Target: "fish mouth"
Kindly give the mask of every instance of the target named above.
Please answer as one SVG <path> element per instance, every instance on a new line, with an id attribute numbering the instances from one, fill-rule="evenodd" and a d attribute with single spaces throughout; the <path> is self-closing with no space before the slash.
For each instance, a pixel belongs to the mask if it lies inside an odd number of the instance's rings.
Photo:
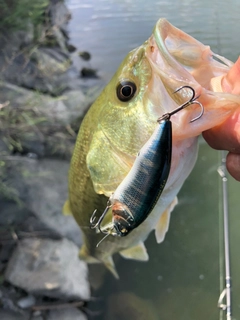
<path id="1" fill-rule="evenodd" d="M 176 88 L 184 85 L 188 85 L 194 88 L 196 96 L 200 95 L 202 88 L 209 90 L 210 82 L 212 78 L 226 73 L 231 65 L 231 62 L 225 58 L 212 52 L 209 46 L 203 44 L 183 31 L 177 28 L 167 21 L 166 19 L 162 18 L 157 23 L 149 40 L 149 48 L 146 52 L 146 54 L 155 71 L 159 73 L 163 81 L 167 79 L 168 81 L 168 85 L 174 91 Z"/>
<path id="2" fill-rule="evenodd" d="M 209 47 L 204 45 L 199 49 L 199 42 L 179 29 L 170 24 L 166 19 L 163 18 L 158 21 L 148 42 L 148 50 L 146 50 L 146 55 L 152 67 L 161 79 L 170 95 L 178 88 L 181 86 L 186 85 L 193 87 L 197 95 L 200 93 L 200 85 L 193 76 L 192 73 L 198 63 L 203 51 L 210 51 Z"/>
<path id="3" fill-rule="evenodd" d="M 167 20 L 163 18 L 158 21 L 153 31 L 152 36 L 148 39 L 148 43 L 146 49 L 146 56 L 152 68 L 157 85 L 155 87 L 154 91 L 161 92 L 161 103 L 164 113 L 172 111 L 180 105 L 191 99 L 192 92 L 188 89 L 181 90 L 181 92 L 175 93 L 180 87 L 187 86 L 193 88 L 195 92 L 195 96 L 199 96 L 202 92 L 202 85 L 194 78 L 195 73 L 200 73 L 200 69 L 202 64 L 202 56 L 209 60 L 211 52 L 208 46 L 205 46 L 184 32 L 170 24 Z M 190 109 L 181 111 L 181 115 L 177 114 L 172 116 L 171 120 L 180 126 L 183 122 L 188 123 L 191 119 L 195 118 L 196 106 L 195 106 Z"/>

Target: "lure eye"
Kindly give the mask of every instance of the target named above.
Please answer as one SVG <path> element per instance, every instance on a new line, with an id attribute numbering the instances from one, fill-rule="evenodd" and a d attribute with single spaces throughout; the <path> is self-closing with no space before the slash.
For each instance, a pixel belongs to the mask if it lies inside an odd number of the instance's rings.
<path id="1" fill-rule="evenodd" d="M 136 87 L 135 83 L 134 83 L 130 81 L 121 81 L 117 87 L 117 96 L 120 101 L 126 102 L 132 99 L 136 91 Z"/>
<path id="2" fill-rule="evenodd" d="M 129 232 L 129 230 L 124 226 L 123 226 L 119 223 L 115 223 L 115 229 L 117 233 L 117 235 L 122 237 L 126 236 Z"/>

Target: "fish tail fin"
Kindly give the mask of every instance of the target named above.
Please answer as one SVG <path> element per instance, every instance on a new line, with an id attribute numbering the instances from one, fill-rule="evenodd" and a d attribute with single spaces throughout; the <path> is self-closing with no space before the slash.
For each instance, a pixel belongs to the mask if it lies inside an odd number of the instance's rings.
<path id="1" fill-rule="evenodd" d="M 116 279 L 119 279 L 119 276 L 116 270 L 114 262 L 111 255 L 105 258 L 101 261 L 94 257 L 90 255 L 87 248 L 85 244 L 83 244 L 79 252 L 79 257 L 86 262 L 90 264 L 95 263 L 100 263 L 102 262 L 105 266 L 112 274 Z"/>

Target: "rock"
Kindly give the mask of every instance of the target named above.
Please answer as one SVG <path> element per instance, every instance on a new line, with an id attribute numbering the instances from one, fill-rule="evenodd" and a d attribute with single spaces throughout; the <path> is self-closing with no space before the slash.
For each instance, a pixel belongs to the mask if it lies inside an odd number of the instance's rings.
<path id="1" fill-rule="evenodd" d="M 9 30 L 1 30 L 0 37 L 0 54 L 2 55 L 9 56 L 14 53 L 15 54 L 23 48 L 29 45 L 33 42 L 34 36 L 34 28 L 33 26 L 30 22 L 27 30 L 19 30 L 10 32 Z"/>
<path id="2" fill-rule="evenodd" d="M 94 69 L 85 67 L 81 69 L 81 76 L 85 78 L 98 78 L 97 71 L 98 70 Z"/>
<path id="3" fill-rule="evenodd" d="M 86 315 L 79 310 L 75 308 L 67 308 L 69 309 L 54 310 L 50 311 L 46 319 L 47 320 L 57 320 L 55 319 L 62 320 L 87 320 L 87 319 Z"/>
<path id="4" fill-rule="evenodd" d="M 5 274 L 5 279 L 12 284 L 25 290 L 30 293 L 34 294 L 63 299 L 74 299 L 89 300 L 90 296 L 90 291 L 89 284 L 87 280 L 87 266 L 85 262 L 81 261 L 78 257 L 78 247 L 68 240 L 66 239 L 60 240 L 36 239 L 27 239 L 20 241 L 9 262 Z"/>
<path id="5" fill-rule="evenodd" d="M 52 33 L 53 31 L 54 38 L 56 41 L 56 42 L 64 53 L 68 54 L 68 52 L 66 38 L 63 33 L 59 28 L 55 28 L 54 26 Z"/>
<path id="6" fill-rule="evenodd" d="M 91 95 L 85 95 L 80 89 L 76 90 L 66 91 L 63 95 L 58 97 L 57 99 L 50 96 L 37 93 L 5 82 L 6 83 L 0 83 L 0 96 L 3 101 L 10 101 L 10 104 L 4 109 L 8 111 L 13 108 L 19 108 L 21 112 L 26 111 L 30 112 L 33 108 L 35 112 L 35 118 L 30 120 L 38 120 L 38 123 L 44 123 L 49 122 L 53 124 L 59 124 L 66 125 L 71 123 L 77 116 L 83 112 L 87 112 L 85 111 L 94 100 L 99 92 L 99 90 L 93 90 L 97 92 L 93 95 L 91 89 Z"/>
<path id="7" fill-rule="evenodd" d="M 53 229 L 38 218 L 36 214 L 30 210 L 24 205 L 19 206 L 19 204 L 13 201 L 8 200 L 4 200 L 2 196 L 0 199 L 1 208 L 0 215 L 1 239 L 5 241 L 0 252 L 0 260 L 7 260 L 10 253 L 10 249 L 12 245 L 14 246 L 15 242 L 19 239 L 26 237 L 38 236 L 40 237 L 56 239 L 61 239 L 62 237 L 61 233 Z M 18 182 L 16 180 L 16 185 Z M 6 253 L 5 249 L 6 246 Z"/>
<path id="8" fill-rule="evenodd" d="M 25 316 L 18 313 L 7 310 L 0 310 L 0 319 L 3 320 L 26 320 L 27 318 Z"/>
<path id="9" fill-rule="evenodd" d="M 83 94 L 80 90 L 71 90 L 71 91 L 64 92 L 66 93 L 62 96 L 63 98 L 64 103 L 66 106 L 68 111 L 66 116 L 66 120 L 70 123 L 71 123 L 77 119 L 83 119 L 83 118 L 87 111 L 89 106 L 90 106 L 96 97 L 96 94 L 87 95 Z"/>
<path id="10" fill-rule="evenodd" d="M 71 14 L 64 2 L 60 1 L 51 1 L 50 8 L 49 7 L 52 26 L 58 27 L 59 28 L 65 32 L 67 32 L 67 26 L 69 21 L 71 17 Z"/>
<path id="11" fill-rule="evenodd" d="M 58 48 L 40 48 L 34 52 L 31 57 L 33 59 L 37 62 L 38 68 L 45 76 L 49 77 L 50 73 L 52 75 L 60 74 L 68 70 L 68 69 L 71 64 L 71 62 L 68 54 L 66 54 L 61 50 Z"/>
<path id="12" fill-rule="evenodd" d="M 51 73 L 52 68 L 48 71 L 47 67 L 37 63 L 33 60 L 31 60 L 29 54 L 18 53 L 7 57 L 0 54 L 0 79 L 25 88 L 29 89 L 33 89 L 39 92 L 48 93 L 55 96 L 59 95 L 68 88 L 68 78 L 67 74 L 63 71 L 59 72 Z"/>
<path id="13" fill-rule="evenodd" d="M 31 320 L 44 320 L 45 318 L 45 311 L 44 311 L 36 310 L 38 311 L 33 311 L 32 314 Z"/>
<path id="14" fill-rule="evenodd" d="M 17 203 L 13 201 L 5 201 L 2 199 L 0 199 L 0 226 L 1 230 L 0 235 L 1 242 L 0 255 L 0 272 L 5 268 L 18 240 L 25 238 L 31 238 L 37 236 L 45 238 L 56 239 L 61 239 L 62 237 L 60 233 L 54 230 L 49 227 L 36 217 L 36 215 L 24 206 L 19 207 Z"/>
<path id="15" fill-rule="evenodd" d="M 32 162 L 32 166 L 27 168 L 29 175 L 23 180 L 28 189 L 27 197 L 25 202 L 28 208 L 34 212 L 40 220 L 46 224 L 50 228 L 73 241 L 80 246 L 82 242 L 80 229 L 72 216 L 64 216 L 62 213 L 62 208 L 67 196 L 69 163 L 55 160 L 43 160 Z"/>
<path id="16" fill-rule="evenodd" d="M 31 320 L 45 320 L 46 318 L 47 317 L 41 315 L 41 314 L 39 315 L 32 315 Z"/>
<path id="17" fill-rule="evenodd" d="M 34 296 L 30 295 L 27 296 L 22 298 L 17 301 L 17 305 L 21 308 L 24 309 L 32 307 L 36 302 L 36 298 Z"/>
<path id="18" fill-rule="evenodd" d="M 50 96 L 41 94 L 28 90 L 24 89 L 8 83 L 0 83 L 0 95 L 3 101 L 10 101 L 10 104 L 3 109 L 7 112 L 4 112 L 1 120 L 2 124 L 0 133 L 5 140 L 0 149 L 4 150 L 12 148 L 12 151 L 23 154 L 34 153 L 40 157 L 52 156 L 70 159 L 76 136 L 71 127 L 71 123 L 77 119 L 81 120 L 86 111 L 96 95 L 85 95 L 80 89 L 68 91 L 62 96 L 57 99 Z M 6 147 L 6 141 L 10 144 Z M 78 120 L 78 129 L 80 123 Z M 13 122 L 15 125 L 11 125 Z"/>
<path id="19" fill-rule="evenodd" d="M 110 320 L 128 319 L 135 320 L 159 320 L 157 313 L 152 303 L 137 296 L 134 293 L 123 292 L 111 295 L 108 300 L 107 307 L 108 307 L 106 320 Z"/>
<path id="20" fill-rule="evenodd" d="M 85 61 L 89 61 L 91 58 L 91 54 L 89 52 L 85 51 L 82 51 L 78 53 L 79 57 L 80 57 Z"/>
<path id="21" fill-rule="evenodd" d="M 56 96 L 60 94 L 65 90 L 69 88 L 69 79 L 66 71 L 71 64 L 68 50 L 66 46 L 66 40 L 67 26 L 70 16 L 68 9 L 62 1 L 52 2 L 49 8 L 50 16 L 50 22 L 38 26 L 38 30 L 41 35 L 37 42 L 34 38 L 34 34 L 36 36 L 36 32 L 34 33 L 34 27 L 29 23 L 28 31 L 19 31 L 11 32 L 6 30 L 1 32 L 0 39 L 0 79 L 25 88 L 36 90 L 39 92 L 47 93 Z M 56 48 L 46 48 L 39 47 L 40 44 L 49 46 L 53 44 Z M 58 61 L 60 56 L 63 61 Z"/>
<path id="22" fill-rule="evenodd" d="M 15 230 L 22 238 L 25 234 L 26 237 L 36 234 L 40 236 L 56 238 L 62 236 L 70 239 L 80 246 L 82 242 L 80 229 L 72 216 L 64 216 L 62 213 L 62 207 L 67 197 L 68 181 L 67 181 L 69 165 L 68 161 L 50 160 L 42 160 L 26 159 L 19 157 L 18 160 L 9 161 L 6 173 L 8 181 L 8 186 L 15 189 L 20 200 L 23 206 L 19 208 L 19 205 L 10 200 L 3 202 L 3 198 L 0 214 L 0 221 L 3 226 L 15 226 Z"/>
<path id="23" fill-rule="evenodd" d="M 68 34 L 68 23 L 71 17 L 71 14 L 64 2 L 60 1 L 51 1 L 51 3 L 49 7 L 50 19 L 51 17 L 52 32 L 57 40 L 58 43 L 60 47 L 64 52 L 68 52 L 67 46 Z"/>
<path id="24" fill-rule="evenodd" d="M 30 315 L 30 310 L 24 310 L 19 308 L 17 304 L 17 301 L 22 298 L 20 297 L 26 296 L 26 293 L 25 293 L 5 282 L 1 284 L 0 289 L 0 319 L 25 319 L 29 319 Z"/>
<path id="25" fill-rule="evenodd" d="M 0 160 L 1 162 L 1 157 L 4 156 L 8 155 L 9 153 L 9 149 L 5 140 L 6 140 L 3 134 L 0 131 Z M 0 166 L 1 168 L 1 164 L 0 162 Z"/>
<path id="26" fill-rule="evenodd" d="M 75 52 L 77 49 L 74 45 L 70 44 L 67 43 L 66 46 L 68 51 L 71 53 Z"/>

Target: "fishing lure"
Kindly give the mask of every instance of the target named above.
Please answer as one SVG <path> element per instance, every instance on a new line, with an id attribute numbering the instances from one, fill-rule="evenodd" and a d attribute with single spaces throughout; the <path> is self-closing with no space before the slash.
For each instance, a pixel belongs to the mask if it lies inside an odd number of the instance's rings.
<path id="1" fill-rule="evenodd" d="M 97 246 L 109 235 L 124 237 L 136 228 L 146 219 L 151 212 L 159 198 L 166 184 L 170 172 L 172 151 L 172 123 L 170 119 L 172 115 L 192 104 L 197 104 L 201 106 L 201 113 L 195 118 L 190 121 L 195 121 L 201 117 L 204 111 L 202 104 L 196 100 L 195 91 L 191 86 L 183 86 L 174 91 L 177 92 L 185 88 L 192 90 L 192 98 L 171 112 L 165 114 L 157 119 L 158 125 L 151 137 L 141 149 L 130 171 L 109 199 L 106 208 L 95 224 L 96 214 L 97 209 L 93 213 L 90 220 L 90 228 L 94 229 L 98 227 L 98 230 L 106 235 L 98 244 Z M 111 208 L 112 212 L 112 223 L 104 228 L 100 227 L 102 222 L 107 213 Z"/>

